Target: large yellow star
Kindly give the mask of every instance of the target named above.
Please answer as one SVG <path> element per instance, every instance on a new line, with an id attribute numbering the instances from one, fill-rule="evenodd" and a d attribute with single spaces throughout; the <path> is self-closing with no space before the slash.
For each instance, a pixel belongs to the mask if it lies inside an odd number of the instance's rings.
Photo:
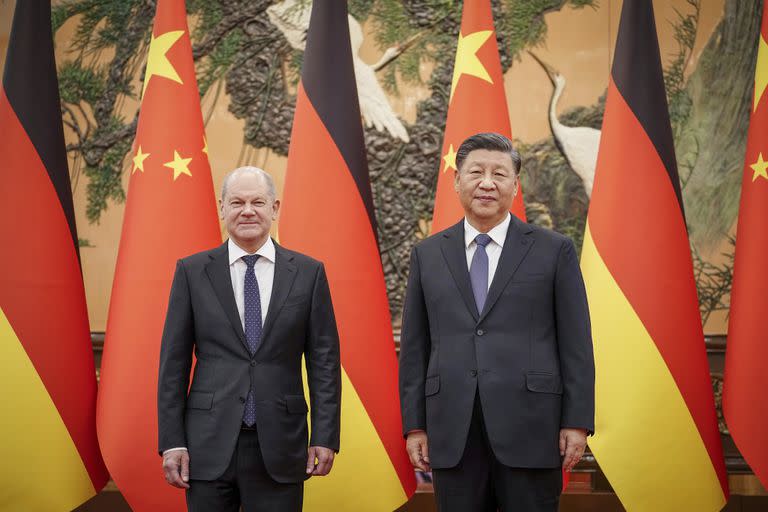
<path id="1" fill-rule="evenodd" d="M 449 146 L 448 152 L 443 156 L 443 160 L 445 164 L 443 170 L 444 173 L 449 169 L 457 170 L 456 163 L 456 153 L 451 143 Z"/>
<path id="2" fill-rule="evenodd" d="M 143 97 L 150 79 L 154 76 L 164 77 L 181 84 L 183 83 L 176 70 L 168 59 L 166 54 L 169 50 L 183 35 L 185 31 L 170 31 L 155 37 L 153 34 L 150 44 L 142 94 Z"/>
<path id="3" fill-rule="evenodd" d="M 767 180 L 768 180 L 768 162 L 764 161 L 763 158 L 762 153 L 759 153 L 758 159 L 755 163 L 750 165 L 753 170 L 753 175 L 752 182 L 756 181 L 759 176 Z"/>
<path id="4" fill-rule="evenodd" d="M 753 111 L 756 111 L 759 102 L 768 84 L 768 45 L 761 35 L 759 43 L 755 75 L 754 94 Z"/>
<path id="5" fill-rule="evenodd" d="M 182 158 L 175 149 L 174 152 L 174 160 L 164 163 L 163 165 L 169 168 L 173 169 L 174 173 L 173 177 L 174 181 L 182 174 L 192 176 L 188 166 L 192 159 L 193 158 Z"/>
<path id="6" fill-rule="evenodd" d="M 143 165 L 144 161 L 151 154 L 147 153 L 143 153 L 140 145 L 133 159 L 133 164 L 132 174 L 139 170 L 143 173 L 144 171 Z"/>
<path id="7" fill-rule="evenodd" d="M 472 33 L 464 37 L 460 32 L 456 53 L 456 57 L 451 88 L 451 100 L 455 92 L 460 77 L 464 74 L 474 76 L 493 84 L 493 82 L 486 68 L 476 54 L 477 52 L 493 34 L 493 30 L 486 30 Z"/>

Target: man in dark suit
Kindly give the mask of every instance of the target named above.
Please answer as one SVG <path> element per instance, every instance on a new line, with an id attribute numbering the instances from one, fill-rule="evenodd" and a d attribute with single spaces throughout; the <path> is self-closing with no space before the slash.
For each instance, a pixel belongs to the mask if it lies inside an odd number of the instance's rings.
<path id="1" fill-rule="evenodd" d="M 339 343 L 327 278 L 321 262 L 279 246 L 268 236 L 280 206 L 271 177 L 260 169 L 249 167 L 234 170 L 224 179 L 219 208 L 230 237 L 222 246 L 179 260 L 173 282 L 161 347 L 158 396 L 159 446 L 168 483 L 185 489 L 189 511 L 246 511 L 299 511 L 302 507 L 304 479 L 328 474 L 339 446 L 341 393 Z M 302 355 L 306 360 L 311 406 L 312 434 L 308 440 L 307 411 L 301 372 Z M 193 352 L 197 360 L 190 387 L 189 378 Z"/>
<path id="2" fill-rule="evenodd" d="M 568 237 L 522 222 L 508 213 L 518 188 L 521 159 L 506 136 L 485 132 L 468 138 L 459 148 L 456 159 L 455 188 L 467 216 L 462 221 L 418 244 L 412 252 L 402 325 L 400 363 L 400 390 L 406 447 L 414 467 L 433 472 L 438 511 L 557 511 L 562 482 L 561 468 L 570 471 L 583 454 L 588 434 L 594 429 L 594 365 L 586 294 L 574 246 Z"/>

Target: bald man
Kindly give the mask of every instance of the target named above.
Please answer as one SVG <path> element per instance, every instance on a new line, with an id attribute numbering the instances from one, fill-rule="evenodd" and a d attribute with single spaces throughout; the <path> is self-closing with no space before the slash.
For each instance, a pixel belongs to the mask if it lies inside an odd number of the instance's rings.
<path id="1" fill-rule="evenodd" d="M 186 490 L 188 510 L 246 512 L 301 511 L 303 498 L 303 483 L 307 477 L 328 475 L 339 447 L 341 394 L 339 341 L 327 278 L 322 263 L 278 245 L 268 234 L 280 208 L 271 176 L 259 168 L 247 167 L 234 170 L 224 179 L 219 209 L 230 239 L 219 247 L 178 260 L 173 281 L 161 347 L 158 396 L 159 446 L 167 483 Z M 305 356 L 310 394 L 312 431 L 309 437 L 301 365 Z M 189 380 L 193 352 L 197 361 L 190 387 Z"/>

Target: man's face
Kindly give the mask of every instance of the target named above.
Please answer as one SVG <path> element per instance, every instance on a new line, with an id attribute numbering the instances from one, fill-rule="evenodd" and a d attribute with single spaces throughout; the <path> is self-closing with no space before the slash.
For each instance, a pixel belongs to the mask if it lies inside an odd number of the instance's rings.
<path id="1" fill-rule="evenodd" d="M 510 155 L 505 152 L 480 149 L 470 152 L 460 168 L 455 174 L 455 188 L 468 220 L 481 224 L 495 223 L 502 220 L 509 210 L 511 206 L 518 189 L 518 178 L 514 170 L 514 166 Z"/>
<path id="2" fill-rule="evenodd" d="M 267 183 L 262 177 L 254 174 L 245 173 L 237 175 L 231 179 L 227 187 L 226 196 L 220 200 L 221 217 L 231 238 L 242 247 L 265 241 L 268 235 L 273 221 L 277 218 L 280 202 L 272 199 L 269 195 Z"/>

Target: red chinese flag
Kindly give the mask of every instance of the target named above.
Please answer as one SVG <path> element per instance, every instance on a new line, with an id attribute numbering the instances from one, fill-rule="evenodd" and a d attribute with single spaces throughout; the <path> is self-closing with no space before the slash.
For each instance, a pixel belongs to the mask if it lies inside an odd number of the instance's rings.
<path id="1" fill-rule="evenodd" d="M 95 415 L 96 399 L 96 379 L 83 284 L 78 253 L 78 241 L 63 132 L 52 37 L 50 0 L 17 1 L 0 95 L 0 151 L 0 235 L 4 243 L 0 256 L 0 382 L 3 410 L 0 425 L 0 510 L 72 510 L 100 491 L 108 478 L 97 444 Z"/>
<path id="2" fill-rule="evenodd" d="M 768 359 L 768 324 L 762 306 L 768 286 L 768 267 L 765 262 L 768 251 L 768 230 L 765 225 L 768 215 L 768 101 L 765 93 L 768 83 L 768 13 L 764 8 L 755 75 L 753 108 L 748 135 L 738 221 L 733 282 L 726 356 L 723 402 L 724 413 L 730 433 L 745 459 L 764 486 L 768 487 L 768 442 L 764 439 L 768 424 L 768 402 L 765 398 L 765 392 L 768 388 L 768 374 L 765 369 Z"/>
<path id="3" fill-rule="evenodd" d="M 441 159 L 439 168 L 431 232 L 436 233 L 451 226 L 463 218 L 464 213 L 454 188 L 454 174 L 456 170 L 456 152 L 463 141 L 470 136 L 482 132 L 497 132 L 511 139 L 512 135 L 502 73 L 491 8 L 489 0 L 472 0 L 464 3 L 461 27 L 458 41 Z M 521 188 L 512 205 L 511 212 L 522 220 L 526 220 Z"/>
<path id="4" fill-rule="evenodd" d="M 288 247 L 318 258 L 326 266 L 340 337 L 343 384 L 341 450 L 329 477 L 308 481 L 304 509 L 315 511 L 356 511 L 360 510 L 390 512 L 406 502 L 415 490 L 414 472 L 408 460 L 402 436 L 397 383 L 397 363 L 383 273 L 376 237 L 376 226 L 350 43 L 346 2 L 342 0 L 322 0 L 313 3 L 301 81 L 299 85 L 279 230 L 281 240 Z"/>
<path id="5" fill-rule="evenodd" d="M 130 182 L 110 306 L 102 365 L 101 387 L 98 399 L 97 422 L 100 445 L 112 477 L 134 511 L 185 510 L 183 491 L 171 487 L 165 482 L 157 449 L 157 382 L 160 341 L 176 259 L 218 245 L 221 241 L 188 28 L 184 0 L 159 0 L 148 55 L 139 121 L 132 160 Z"/>

